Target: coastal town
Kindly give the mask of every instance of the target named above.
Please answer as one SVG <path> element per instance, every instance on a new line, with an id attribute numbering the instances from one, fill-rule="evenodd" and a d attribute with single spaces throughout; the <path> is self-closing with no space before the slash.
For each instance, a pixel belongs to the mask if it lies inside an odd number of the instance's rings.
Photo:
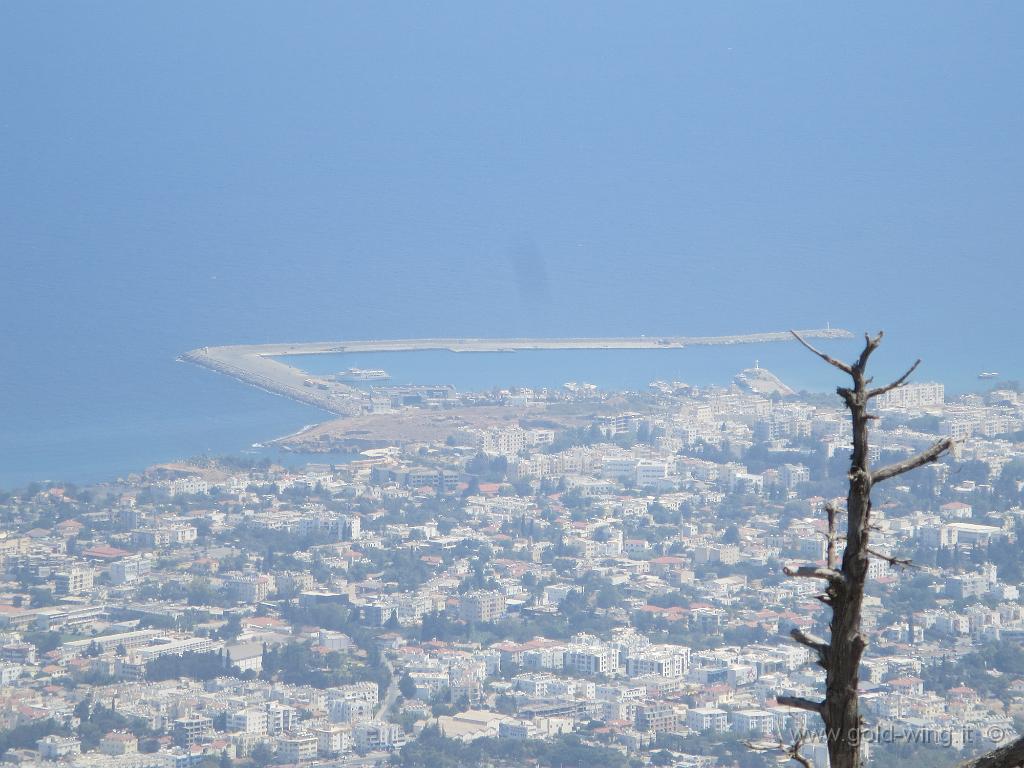
<path id="1" fill-rule="evenodd" d="M 194 457 L 89 487 L 47 482 L 0 494 L 0 749 L 11 764 L 156 768 L 246 765 L 398 766 L 493 765 L 678 766 L 770 766 L 790 760 L 780 746 L 803 734 L 802 754 L 823 766 L 827 759 L 816 716 L 777 702 L 779 696 L 820 696 L 821 676 L 808 649 L 789 638 L 794 627 L 825 633 L 818 584 L 785 576 L 783 567 L 824 563 L 827 503 L 843 506 L 851 437 L 848 415 L 835 394 L 797 392 L 757 365 L 716 387 L 657 380 L 641 391 L 611 392 L 577 382 L 558 388 L 459 392 L 451 388 L 402 389 L 375 382 L 360 394 L 363 411 L 282 444 L 322 456 L 312 463 L 260 457 Z M 978 393 L 950 397 L 939 382 L 912 383 L 884 394 L 874 404 L 871 463 L 900 460 L 945 435 L 956 440 L 951 454 L 877 491 L 864 628 L 870 640 L 860 675 L 869 764 L 951 765 L 1024 733 L 1024 610 L 1019 536 L 1024 529 L 1024 394 L 1015 382 L 986 381 Z M 387 418 L 408 428 L 388 432 Z"/>

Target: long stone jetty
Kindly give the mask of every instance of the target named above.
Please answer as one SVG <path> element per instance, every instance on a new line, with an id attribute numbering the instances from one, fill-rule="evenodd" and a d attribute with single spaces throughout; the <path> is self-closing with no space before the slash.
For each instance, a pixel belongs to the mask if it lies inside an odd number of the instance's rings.
<path id="1" fill-rule="evenodd" d="M 489 352 L 527 350 L 597 349 L 676 349 L 690 347 L 781 342 L 794 340 L 789 331 L 737 335 L 688 337 L 684 336 L 659 336 L 584 338 L 450 338 L 316 342 L 204 347 L 185 353 L 180 359 L 220 372 L 257 387 L 338 414 L 349 415 L 361 412 L 363 397 L 361 390 L 330 379 L 311 375 L 278 359 L 289 356 L 365 352 L 396 352 L 422 350 L 444 350 L 454 352 Z M 843 329 L 828 328 L 798 331 L 804 338 L 851 339 L 853 334 Z"/>

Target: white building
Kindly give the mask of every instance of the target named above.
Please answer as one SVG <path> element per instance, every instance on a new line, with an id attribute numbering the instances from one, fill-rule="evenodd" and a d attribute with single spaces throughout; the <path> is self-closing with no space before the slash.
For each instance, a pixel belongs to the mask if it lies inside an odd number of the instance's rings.
<path id="1" fill-rule="evenodd" d="M 618 650 L 597 641 L 589 640 L 582 642 L 575 642 L 566 648 L 563 659 L 563 668 L 569 670 L 584 674 L 608 674 L 618 670 Z"/>
<path id="2" fill-rule="evenodd" d="M 397 747 L 404 743 L 402 727 L 398 724 L 378 721 L 361 723 L 355 726 L 353 730 L 353 737 L 355 748 L 361 752 L 366 751 L 389 750 Z"/>
<path id="3" fill-rule="evenodd" d="M 702 732 L 723 732 L 728 730 L 728 714 L 724 711 L 716 708 L 704 707 L 689 710 L 687 714 L 687 724 L 689 728 Z"/>
<path id="4" fill-rule="evenodd" d="M 901 408 L 905 409 L 940 406 L 944 404 L 944 385 L 936 382 L 925 382 L 923 383 L 910 383 L 878 396 L 875 400 L 876 407 L 880 409 L 887 408 Z"/>
<path id="5" fill-rule="evenodd" d="M 277 761 L 292 764 L 313 759 L 317 756 L 318 742 L 317 736 L 311 734 L 280 736 L 277 740 Z"/>
<path id="6" fill-rule="evenodd" d="M 226 725 L 228 731 L 240 732 L 261 735 L 266 735 L 268 731 L 268 719 L 266 711 L 253 708 L 248 708 L 227 714 Z"/>
<path id="7" fill-rule="evenodd" d="M 527 446 L 527 431 L 517 426 L 491 429 L 483 432 L 482 448 L 484 452 L 509 457 L 515 456 Z"/>
<path id="8" fill-rule="evenodd" d="M 351 727 L 334 724 L 313 728 L 312 733 L 317 737 L 317 750 L 320 755 L 327 757 L 333 757 L 352 750 L 353 746 L 353 741 Z"/>
<path id="9" fill-rule="evenodd" d="M 111 581 L 114 585 L 119 585 L 133 583 L 147 575 L 151 571 L 152 563 L 151 558 L 134 555 L 111 563 L 109 570 Z"/>
<path id="10" fill-rule="evenodd" d="M 733 730 L 738 734 L 758 738 L 769 738 L 774 731 L 775 721 L 773 713 L 759 709 L 747 709 L 733 712 L 732 717 Z"/>

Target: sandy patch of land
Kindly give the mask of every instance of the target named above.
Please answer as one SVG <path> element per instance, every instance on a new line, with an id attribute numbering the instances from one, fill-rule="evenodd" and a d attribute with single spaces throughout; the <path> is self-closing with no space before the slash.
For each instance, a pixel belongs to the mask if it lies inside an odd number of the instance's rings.
<path id="1" fill-rule="evenodd" d="M 393 413 L 365 415 L 333 419 L 307 429 L 298 434 L 278 439 L 275 444 L 297 451 L 313 452 L 347 448 L 358 449 L 415 443 L 432 443 L 443 442 L 450 436 L 457 438 L 463 429 L 485 429 L 518 424 L 522 421 L 550 422 L 562 427 L 585 425 L 597 413 L 608 409 L 601 404 L 589 404 L 584 408 L 548 407 L 544 404 L 532 404 L 524 407 L 486 406 L 462 406 L 439 410 L 409 408 Z"/>

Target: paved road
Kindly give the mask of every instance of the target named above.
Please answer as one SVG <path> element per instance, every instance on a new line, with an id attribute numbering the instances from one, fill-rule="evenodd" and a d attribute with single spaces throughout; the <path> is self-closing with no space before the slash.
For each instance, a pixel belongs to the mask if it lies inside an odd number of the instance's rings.
<path id="1" fill-rule="evenodd" d="M 388 670 L 391 676 L 391 682 L 385 693 L 375 714 L 374 719 L 378 721 L 386 719 L 398 697 L 400 693 L 399 686 L 399 681 L 389 659 L 384 658 L 384 663 Z"/>

